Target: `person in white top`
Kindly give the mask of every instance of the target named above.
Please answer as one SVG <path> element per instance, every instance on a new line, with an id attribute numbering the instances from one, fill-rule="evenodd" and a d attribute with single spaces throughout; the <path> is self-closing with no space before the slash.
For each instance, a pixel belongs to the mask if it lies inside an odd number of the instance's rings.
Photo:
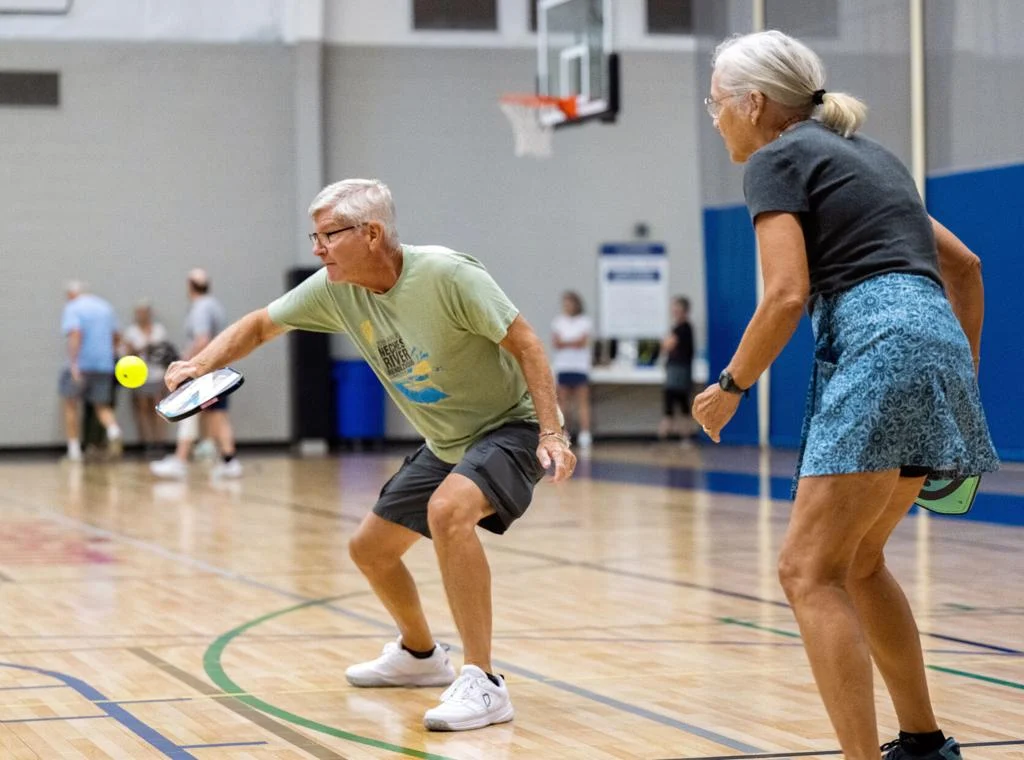
<path id="1" fill-rule="evenodd" d="M 555 349 L 552 366 L 556 374 L 559 405 L 566 416 L 566 427 L 570 427 L 569 418 L 573 419 L 578 430 L 577 443 L 583 451 L 589 449 L 592 443 L 590 420 L 589 376 L 592 364 L 591 355 L 591 339 L 593 328 L 590 318 L 584 314 L 584 307 L 580 295 L 573 291 L 565 291 L 562 296 L 562 312 L 552 322 L 553 345 Z"/>
<path id="2" fill-rule="evenodd" d="M 167 356 L 168 338 L 167 330 L 161 323 L 154 321 L 152 309 L 148 301 L 142 300 L 134 307 L 134 321 L 125 331 L 122 337 L 124 353 L 140 356 L 147 364 L 147 381 L 132 393 L 132 408 L 140 438 L 148 454 L 155 451 L 163 443 L 163 425 L 155 410 L 155 406 L 165 393 L 163 376 L 169 363 L 177 356 Z"/>

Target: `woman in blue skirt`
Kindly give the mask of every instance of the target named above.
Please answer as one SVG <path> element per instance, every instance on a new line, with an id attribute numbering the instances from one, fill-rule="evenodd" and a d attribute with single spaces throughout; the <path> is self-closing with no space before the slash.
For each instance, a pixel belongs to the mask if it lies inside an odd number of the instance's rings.
<path id="1" fill-rule="evenodd" d="M 928 216 L 910 174 L 896 157 L 876 143 L 856 135 L 867 108 L 850 94 L 826 92 L 822 61 L 801 42 L 775 31 L 728 38 L 715 52 L 708 110 L 734 162 L 745 163 L 744 192 L 760 249 L 765 293 L 732 359 L 714 385 L 696 399 L 693 415 L 715 442 L 745 394 L 790 339 L 806 307 L 810 310 L 816 345 L 794 505 L 779 562 L 779 577 L 796 616 L 815 680 L 847 759 L 879 760 L 872 679 L 872 656 L 885 681 L 900 723 L 900 738 L 882 747 L 886 759 L 959 760 L 959 744 L 941 733 L 931 706 L 917 627 L 905 596 L 885 565 L 883 550 L 891 532 L 908 511 L 928 475 L 947 477 L 991 472 L 999 466 L 980 403 L 976 379 L 983 312 L 983 294 L 979 260 L 958 238 Z"/>

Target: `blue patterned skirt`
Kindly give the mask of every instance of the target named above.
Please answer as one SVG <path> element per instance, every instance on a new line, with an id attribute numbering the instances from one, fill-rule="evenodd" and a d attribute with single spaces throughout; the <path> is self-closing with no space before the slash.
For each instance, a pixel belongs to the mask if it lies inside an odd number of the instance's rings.
<path id="1" fill-rule="evenodd" d="M 969 344 L 941 287 L 926 277 L 904 274 L 888 274 L 874 277 L 840 293 L 818 299 L 811 318 L 815 341 L 815 360 L 804 419 L 797 477 L 878 471 L 909 466 L 928 468 L 936 476 L 976 475 L 996 470 L 999 465 L 982 409 Z"/>

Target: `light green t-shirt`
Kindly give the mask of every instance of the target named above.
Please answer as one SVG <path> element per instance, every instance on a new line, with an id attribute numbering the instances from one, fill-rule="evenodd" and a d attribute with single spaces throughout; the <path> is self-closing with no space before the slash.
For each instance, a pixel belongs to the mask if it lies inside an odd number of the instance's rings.
<path id="1" fill-rule="evenodd" d="M 366 288 L 344 283 L 330 284 L 323 268 L 268 306 L 270 317 L 278 325 L 311 331 L 348 333 L 394 401 L 440 460 L 456 464 L 470 445 L 486 433 L 510 421 L 537 420 L 522 370 L 515 358 L 498 345 L 519 312 L 477 259 L 439 246 L 403 246 L 403 268 L 397 283 L 385 294 L 375 294 Z"/>

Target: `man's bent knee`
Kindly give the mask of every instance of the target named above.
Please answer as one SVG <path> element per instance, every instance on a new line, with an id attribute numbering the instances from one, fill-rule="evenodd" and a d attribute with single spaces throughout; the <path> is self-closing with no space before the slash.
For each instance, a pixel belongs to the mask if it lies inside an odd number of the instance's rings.
<path id="1" fill-rule="evenodd" d="M 435 495 L 428 504 L 428 523 L 432 537 L 436 541 L 473 531 L 478 521 L 483 517 L 477 508 L 462 503 L 458 500 L 442 495 Z"/>
<path id="2" fill-rule="evenodd" d="M 348 546 L 350 559 L 362 570 L 390 566 L 399 561 L 412 542 L 388 540 L 387 536 L 382 536 L 380 531 L 367 528 L 365 524 L 360 526 L 350 540 Z"/>

